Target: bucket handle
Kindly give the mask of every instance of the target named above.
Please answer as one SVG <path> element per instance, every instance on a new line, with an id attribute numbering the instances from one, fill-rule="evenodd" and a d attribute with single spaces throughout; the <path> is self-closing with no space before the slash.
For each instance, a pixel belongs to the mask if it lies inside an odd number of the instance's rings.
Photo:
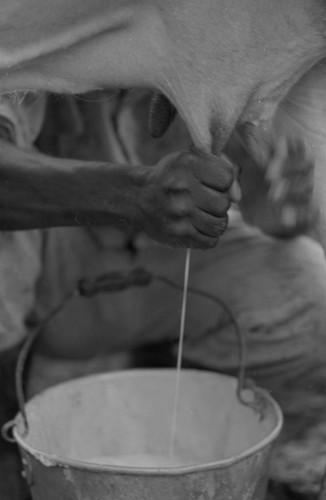
<path id="1" fill-rule="evenodd" d="M 86 278 L 79 280 L 76 287 L 65 294 L 59 302 L 44 318 L 40 320 L 35 328 L 31 330 L 24 343 L 19 353 L 15 371 L 15 383 L 17 399 L 20 413 L 21 413 L 23 427 L 21 433 L 24 438 L 28 433 L 28 424 L 25 406 L 25 400 L 23 386 L 23 375 L 26 362 L 32 347 L 39 334 L 47 323 L 53 319 L 66 305 L 73 297 L 91 297 L 99 293 L 111 293 L 129 288 L 135 286 L 147 286 L 154 280 L 160 281 L 174 288 L 182 290 L 181 286 L 164 276 L 152 274 L 143 268 L 135 268 L 130 271 L 115 271 L 91 278 Z M 193 287 L 188 287 L 189 293 L 197 294 L 213 301 L 221 307 L 230 319 L 234 327 L 237 336 L 239 348 L 239 364 L 237 390 L 237 397 L 242 404 L 250 407 L 261 414 L 262 410 L 256 400 L 252 401 L 248 401 L 245 396 L 245 390 L 250 388 L 254 391 L 254 382 L 245 380 L 246 354 L 246 346 L 244 334 L 230 310 L 222 300 L 210 293 Z M 15 421 L 11 420 L 4 425 L 2 429 L 2 433 L 5 439 L 10 442 L 15 441 L 10 432 L 15 424 Z"/>
<path id="2" fill-rule="evenodd" d="M 10 443 L 14 443 L 16 442 L 12 432 L 14 427 L 16 423 L 15 420 L 10 420 L 3 425 L 1 430 L 1 434 L 3 438 L 4 439 L 8 442 Z"/>
<path id="3" fill-rule="evenodd" d="M 15 374 L 15 385 L 18 404 L 20 412 L 22 416 L 23 428 L 21 433 L 24 438 L 28 433 L 28 424 L 25 406 L 25 399 L 23 385 L 23 374 L 27 358 L 36 339 L 46 324 L 57 314 L 63 309 L 67 302 L 75 296 L 79 295 L 78 289 L 75 289 L 68 292 L 52 310 L 48 313 L 44 319 L 39 322 L 37 326 L 33 329 L 27 337 L 19 353 L 16 365 Z"/>
<path id="4" fill-rule="evenodd" d="M 152 274 L 142 268 L 136 268 L 129 271 L 113 271 L 99 276 L 88 278 L 83 278 L 78 281 L 76 287 L 66 293 L 55 307 L 42 319 L 38 323 L 30 332 L 23 344 L 18 356 L 15 371 L 15 388 L 19 410 L 22 417 L 22 437 L 26 437 L 28 433 L 28 422 L 25 407 L 25 399 L 23 385 L 23 375 L 26 362 L 34 343 L 44 327 L 50 320 L 60 312 L 73 297 L 91 297 L 99 293 L 111 293 L 129 288 L 135 286 L 146 286 L 150 284 L 152 280 Z M 15 442 L 13 436 L 9 434 L 10 429 L 15 425 L 15 421 L 11 420 L 2 426 L 2 436 L 9 442 Z"/>
<path id="5" fill-rule="evenodd" d="M 252 389 L 254 392 L 255 386 L 253 379 L 246 379 L 245 373 L 246 367 L 246 342 L 244 333 L 228 306 L 217 296 L 203 290 L 194 287 L 188 286 L 188 292 L 205 298 L 213 302 L 224 311 L 232 323 L 236 334 L 239 350 L 239 365 L 238 372 L 237 395 L 238 400 L 244 405 L 253 409 L 261 414 L 262 410 L 261 405 L 258 400 L 250 401 L 245 397 L 246 389 Z M 154 275 L 154 279 L 162 282 L 178 290 L 182 291 L 183 287 L 180 285 L 162 275 Z"/>

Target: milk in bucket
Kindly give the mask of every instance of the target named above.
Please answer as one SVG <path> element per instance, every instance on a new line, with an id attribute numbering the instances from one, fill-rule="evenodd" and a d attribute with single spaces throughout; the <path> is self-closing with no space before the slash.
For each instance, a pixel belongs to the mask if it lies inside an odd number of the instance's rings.
<path id="1" fill-rule="evenodd" d="M 177 371 L 179 379 L 176 385 L 176 369 L 129 370 L 80 378 L 52 387 L 28 401 L 25 407 L 28 425 L 27 435 L 22 414 L 18 414 L 13 424 L 13 435 L 20 449 L 26 478 L 30 487 L 33 500 L 103 500 L 184 500 L 204 498 L 211 500 L 264 500 L 268 476 L 268 468 L 271 446 L 282 426 L 282 415 L 278 406 L 266 391 L 257 388 L 249 391 L 261 409 L 260 413 L 242 404 L 237 397 L 237 379 L 215 373 L 185 369 Z M 184 286 L 183 317 L 186 304 L 186 289 Z"/>

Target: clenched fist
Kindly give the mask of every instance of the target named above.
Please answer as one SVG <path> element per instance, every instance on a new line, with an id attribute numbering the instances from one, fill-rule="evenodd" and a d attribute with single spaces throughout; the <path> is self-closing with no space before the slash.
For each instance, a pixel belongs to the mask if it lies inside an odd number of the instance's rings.
<path id="1" fill-rule="evenodd" d="M 141 216 L 139 222 L 140 227 L 156 240 L 172 246 L 190 247 L 206 249 L 214 247 L 227 227 L 227 213 L 231 200 L 230 189 L 233 182 L 233 167 L 227 160 L 213 156 L 191 148 L 190 150 L 171 154 L 165 157 L 154 167 L 150 168 L 139 204 Z"/>

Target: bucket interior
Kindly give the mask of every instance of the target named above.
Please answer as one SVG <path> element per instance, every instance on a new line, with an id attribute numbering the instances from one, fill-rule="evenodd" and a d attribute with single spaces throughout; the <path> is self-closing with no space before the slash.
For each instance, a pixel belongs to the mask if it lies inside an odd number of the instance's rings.
<path id="1" fill-rule="evenodd" d="M 25 438 L 21 437 L 22 425 L 20 418 L 14 433 L 19 444 L 35 455 L 62 463 L 72 461 L 77 461 L 115 466 L 148 467 L 181 467 L 193 465 L 214 463 L 236 458 L 269 440 L 281 425 L 278 407 L 270 397 L 263 392 L 264 408 L 263 418 L 252 409 L 241 404 L 236 397 L 236 382 L 234 378 L 197 370 L 182 370 L 181 374 L 174 447 L 171 457 L 171 440 L 172 420 L 176 374 L 176 370 L 129 370 L 121 372 L 91 376 L 58 385 L 33 398 L 25 405 L 30 430 Z"/>

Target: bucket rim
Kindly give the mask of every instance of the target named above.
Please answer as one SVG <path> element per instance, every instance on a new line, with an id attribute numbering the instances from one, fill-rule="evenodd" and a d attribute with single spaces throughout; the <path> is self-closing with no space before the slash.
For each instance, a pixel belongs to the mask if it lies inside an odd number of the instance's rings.
<path id="1" fill-rule="evenodd" d="M 50 467 L 74 468 L 80 470 L 87 470 L 90 472 L 110 472 L 122 475 L 144 475 L 149 476 L 162 475 L 180 475 L 219 469 L 227 468 L 246 459 L 263 450 L 275 440 L 281 431 L 283 424 L 283 414 L 279 405 L 269 393 L 265 389 L 255 386 L 254 391 L 261 395 L 264 399 L 268 401 L 274 411 L 276 424 L 273 430 L 263 439 L 255 445 L 233 457 L 211 462 L 208 462 L 183 466 L 159 467 L 143 467 L 100 464 L 93 462 L 89 462 L 82 460 L 65 458 L 35 449 L 26 443 L 18 431 L 19 422 L 22 417 L 21 413 L 17 414 L 13 422 L 12 434 L 19 447 L 44 465 Z M 27 402 L 27 405 L 35 398 L 41 397 L 45 392 L 74 383 L 87 381 L 91 382 L 95 379 L 108 379 L 132 376 L 143 376 L 146 374 L 160 376 L 169 372 L 175 374 L 176 368 L 155 368 L 153 369 L 134 369 L 118 370 L 114 372 L 108 372 L 79 377 L 56 385 L 48 388 L 36 395 Z M 195 374 L 201 373 L 221 378 L 230 379 L 237 381 L 236 377 L 208 370 L 194 369 L 182 368 L 182 374 L 190 373 Z"/>

